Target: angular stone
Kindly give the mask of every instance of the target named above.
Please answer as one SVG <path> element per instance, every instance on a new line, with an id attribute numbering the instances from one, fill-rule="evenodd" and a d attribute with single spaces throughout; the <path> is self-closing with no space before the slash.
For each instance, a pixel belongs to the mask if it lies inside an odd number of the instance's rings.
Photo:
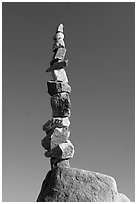
<path id="1" fill-rule="evenodd" d="M 67 141 L 70 135 L 70 132 L 68 128 L 69 127 L 64 127 L 62 128 L 56 128 L 48 133 L 41 141 L 41 145 L 42 145 L 44 149 L 49 150 L 50 150 L 59 144 L 66 141 L 66 139 Z"/>
<path id="2" fill-rule="evenodd" d="M 70 104 L 71 106 L 69 95 L 68 93 L 62 92 L 64 93 L 59 93 L 53 96 L 52 95 L 50 102 L 51 100 L 52 113 L 53 117 L 70 117 Z"/>
<path id="3" fill-rule="evenodd" d="M 68 79 L 66 73 L 64 69 L 60 69 L 58 70 L 54 70 L 50 73 L 52 73 L 52 76 L 53 80 L 58 81 L 62 81 L 68 83 Z"/>
<path id="4" fill-rule="evenodd" d="M 51 150 L 52 149 L 58 145 L 59 144 L 63 143 L 67 141 L 70 135 L 70 132 L 68 128 L 66 127 L 62 127 L 64 128 L 55 128 L 53 134 L 51 135 L 50 146 Z"/>
<path id="5" fill-rule="evenodd" d="M 69 127 L 70 123 L 69 118 L 67 117 L 63 118 L 57 117 L 58 118 L 54 118 L 52 119 L 47 121 L 43 126 L 43 130 L 48 134 L 49 132 L 57 127 Z"/>
<path id="6" fill-rule="evenodd" d="M 57 94 L 58 93 L 65 92 L 70 93 L 71 92 L 71 88 L 69 84 L 65 82 L 52 81 L 48 81 L 47 84 L 48 89 L 48 93 L 52 96 Z"/>
<path id="7" fill-rule="evenodd" d="M 41 190 L 37 200 L 37 202 L 116 202 L 116 200 L 118 193 L 116 182 L 112 177 L 103 174 L 85 170 L 68 167 L 56 167 L 49 171 L 44 181 L 43 182 Z"/>
<path id="8" fill-rule="evenodd" d="M 56 59 L 58 59 L 63 60 L 65 56 L 66 52 L 66 48 L 59 48 L 55 54 L 53 58 Z"/>
<path id="9" fill-rule="evenodd" d="M 54 53 L 57 49 L 62 47 L 65 48 L 65 44 L 63 40 L 64 39 L 58 39 L 58 40 L 54 42 L 53 47 L 53 51 Z"/>
<path id="10" fill-rule="evenodd" d="M 64 60 L 62 61 L 58 61 L 53 63 L 46 71 L 46 72 L 50 72 L 54 70 L 59 70 L 67 66 L 68 66 L 68 60 Z"/>
<path id="11" fill-rule="evenodd" d="M 63 34 L 63 24 L 59 24 L 59 26 L 57 28 L 56 32 L 62 32 Z"/>
<path id="12" fill-rule="evenodd" d="M 72 143 L 68 140 L 67 141 L 58 145 L 52 149 L 50 150 L 52 151 L 46 151 L 45 154 L 46 157 L 51 157 L 61 159 L 66 159 L 73 158 L 74 152 L 74 147 Z"/>

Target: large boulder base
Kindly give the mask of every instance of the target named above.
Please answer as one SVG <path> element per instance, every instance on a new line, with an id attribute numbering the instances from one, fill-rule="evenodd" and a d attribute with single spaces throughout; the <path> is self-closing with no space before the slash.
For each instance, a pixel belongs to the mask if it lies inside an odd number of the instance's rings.
<path id="1" fill-rule="evenodd" d="M 118 193 L 116 183 L 114 179 L 112 177 L 98 173 L 84 170 L 67 167 L 63 167 L 57 166 L 48 172 L 47 176 L 43 182 L 41 190 L 37 200 L 37 202 L 129 202 L 129 200 L 125 195 L 121 194 Z"/>

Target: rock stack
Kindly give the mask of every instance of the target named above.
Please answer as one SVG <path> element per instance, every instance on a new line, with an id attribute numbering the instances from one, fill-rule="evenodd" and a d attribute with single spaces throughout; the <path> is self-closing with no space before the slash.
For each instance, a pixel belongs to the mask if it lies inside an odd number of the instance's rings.
<path id="1" fill-rule="evenodd" d="M 64 60 L 66 51 L 64 40 L 63 27 L 61 23 L 57 29 L 54 39 L 53 51 L 54 53 L 53 58 L 50 63 L 50 67 L 47 69 L 47 72 L 51 72 L 52 80 L 47 82 L 48 92 L 51 97 L 52 119 L 47 122 L 43 125 L 43 129 L 46 133 L 46 136 L 42 140 L 42 146 L 46 149 L 45 156 L 50 157 L 51 165 L 51 170 L 47 174 L 44 180 L 39 194 L 36 202 L 129 202 L 130 200 L 124 195 L 118 192 L 116 182 L 113 177 L 99 173 L 80 169 L 72 168 L 69 165 L 69 159 L 73 157 L 74 153 L 74 147 L 69 140 L 70 132 L 69 127 L 70 123 L 69 119 L 70 115 L 70 103 L 69 94 L 71 90 L 66 73 L 64 69 L 68 64 L 68 60 Z"/>
<path id="2" fill-rule="evenodd" d="M 52 110 L 52 119 L 48 121 L 43 125 L 43 129 L 46 133 L 46 136 L 42 139 L 41 143 L 44 149 L 46 150 L 45 155 L 46 157 L 50 157 L 51 165 L 51 169 L 58 165 L 69 166 L 69 158 L 73 158 L 74 152 L 74 147 L 72 143 L 71 143 L 69 139 L 70 133 L 69 127 L 70 123 L 69 118 L 71 114 L 70 109 L 70 104 L 71 106 L 69 95 L 70 91 L 71 93 L 71 88 L 69 84 L 68 85 L 68 80 L 65 69 L 66 68 L 68 64 L 68 60 L 63 59 L 65 58 L 66 50 L 64 40 L 63 26 L 61 23 L 57 28 L 55 36 L 53 37 L 54 41 L 53 48 L 53 53 L 54 51 L 53 57 L 50 63 L 50 67 L 46 70 L 46 72 L 50 72 L 53 79 L 47 82 L 48 92 L 51 97 L 50 101 Z"/>

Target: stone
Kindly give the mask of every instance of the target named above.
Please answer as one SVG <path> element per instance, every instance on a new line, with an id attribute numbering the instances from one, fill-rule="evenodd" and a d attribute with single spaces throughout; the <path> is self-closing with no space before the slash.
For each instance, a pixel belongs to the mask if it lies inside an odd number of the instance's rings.
<path id="1" fill-rule="evenodd" d="M 69 95 L 68 93 L 62 92 L 64 93 L 59 93 L 51 97 L 51 101 L 50 99 L 52 110 L 52 116 L 55 117 L 70 117 L 70 104 L 71 106 Z"/>
<path id="2" fill-rule="evenodd" d="M 113 178 L 107 175 L 102 174 L 90 171 L 83 170 L 69 167 L 56 167 L 51 170 L 48 173 L 44 181 L 43 182 L 41 190 L 37 199 L 37 202 L 116 202 L 117 198 L 119 194 L 118 193 L 116 182 Z"/>
<path id="3" fill-rule="evenodd" d="M 62 159 L 52 158 L 50 159 L 51 169 L 52 169 L 56 167 L 70 167 L 69 160 L 70 159 Z"/>
<path id="4" fill-rule="evenodd" d="M 63 41 L 64 38 L 64 34 L 62 32 L 58 32 L 54 35 L 53 39 L 55 40 L 62 39 Z"/>
<path id="5" fill-rule="evenodd" d="M 44 149 L 49 150 L 51 149 L 51 136 L 53 133 L 54 129 L 48 133 L 41 141 L 41 145 L 42 145 Z"/>
<path id="6" fill-rule="evenodd" d="M 62 32 L 63 34 L 63 24 L 59 24 L 59 26 L 57 28 L 56 32 Z"/>
<path id="7" fill-rule="evenodd" d="M 53 57 L 53 59 L 58 59 L 63 60 L 65 56 L 66 52 L 66 48 L 59 48 Z"/>
<path id="8" fill-rule="evenodd" d="M 41 145 L 42 145 L 44 149 L 49 150 L 50 150 L 59 144 L 66 141 L 66 139 L 67 141 L 70 135 L 70 132 L 68 127 L 64 127 L 62 128 L 56 128 L 48 133 L 41 141 Z"/>
<path id="9" fill-rule="evenodd" d="M 71 92 L 71 88 L 69 84 L 65 82 L 52 81 L 48 81 L 47 84 L 48 89 L 48 93 L 52 96 L 57 94 L 58 93 L 65 92 L 70 93 Z"/>
<path id="10" fill-rule="evenodd" d="M 52 64 L 46 71 L 47 72 L 52 72 L 54 70 L 59 70 L 67 66 L 68 66 L 68 60 L 64 60 L 62 61 L 58 61 Z"/>
<path id="11" fill-rule="evenodd" d="M 59 117 L 55 118 L 52 119 L 47 121 L 43 126 L 43 130 L 48 134 L 49 132 L 57 127 L 69 127 L 70 123 L 69 118 L 67 117 L 63 118 Z"/>
<path id="12" fill-rule="evenodd" d="M 73 158 L 74 152 L 74 147 L 72 143 L 68 140 L 66 140 L 66 142 L 59 144 L 49 151 L 46 151 L 45 154 L 46 157 L 51 157 L 61 159 L 66 159 Z"/>
<path id="13" fill-rule="evenodd" d="M 59 39 L 55 41 L 53 45 L 53 51 L 54 53 L 57 49 L 62 47 L 65 48 L 65 44 L 63 39 Z"/>
<path id="14" fill-rule="evenodd" d="M 130 202 L 130 201 L 124 194 L 120 193 L 117 195 L 117 198 L 115 202 Z"/>
<path id="15" fill-rule="evenodd" d="M 55 128 L 53 134 L 51 136 L 50 144 L 50 148 L 53 149 L 55 147 L 59 144 L 63 143 L 67 141 L 70 135 L 70 133 L 69 128 L 65 127 L 61 128 Z"/>
<path id="16" fill-rule="evenodd" d="M 54 70 L 50 73 L 52 73 L 52 79 L 56 81 L 62 81 L 68 83 L 68 79 L 66 73 L 64 69 L 60 69 L 58 70 Z"/>

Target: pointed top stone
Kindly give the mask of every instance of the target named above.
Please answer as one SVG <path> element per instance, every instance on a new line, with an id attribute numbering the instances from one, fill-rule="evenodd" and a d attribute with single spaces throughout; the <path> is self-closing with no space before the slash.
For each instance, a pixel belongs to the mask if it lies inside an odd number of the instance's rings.
<path id="1" fill-rule="evenodd" d="M 59 24 L 58 28 L 57 26 L 57 31 L 55 32 L 62 32 L 63 34 L 63 26 L 64 28 L 63 24 Z"/>

